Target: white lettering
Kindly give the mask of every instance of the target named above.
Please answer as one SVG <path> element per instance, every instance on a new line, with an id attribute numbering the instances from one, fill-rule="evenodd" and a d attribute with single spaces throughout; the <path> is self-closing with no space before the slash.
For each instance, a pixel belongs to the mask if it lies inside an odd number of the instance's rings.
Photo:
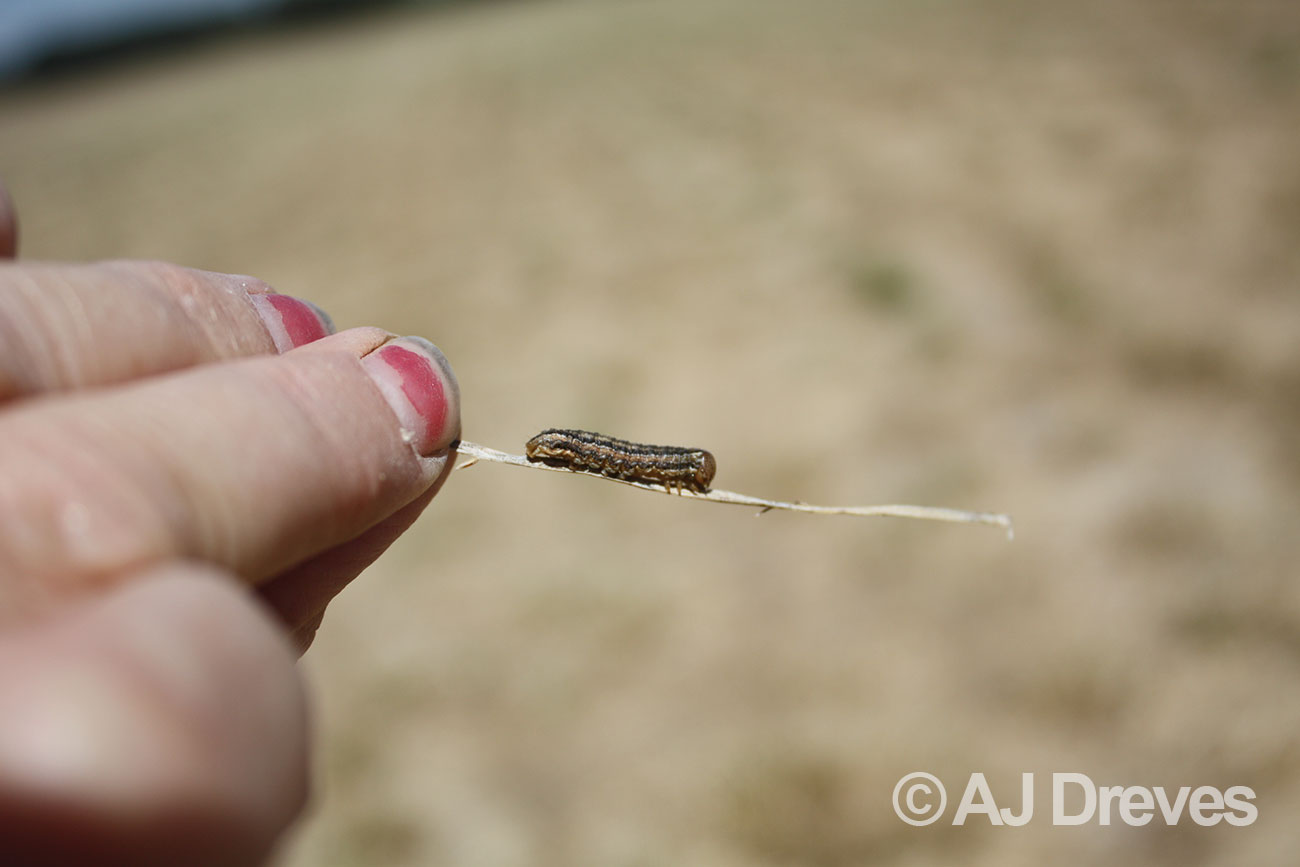
<path id="1" fill-rule="evenodd" d="M 1154 791 L 1157 802 L 1167 825 L 1175 825 L 1180 818 L 1190 792 L 1189 787 L 1183 787 L 1178 790 L 1178 794 L 1172 806 L 1170 805 L 1164 787 L 1156 787 Z"/>
<path id="2" fill-rule="evenodd" d="M 1096 810 L 1097 792 L 1092 780 L 1083 773 L 1053 773 L 1053 823 L 1057 825 L 1081 825 L 1090 821 Z M 1084 799 L 1084 807 L 1081 812 L 1073 815 L 1067 814 L 1065 807 L 1065 787 L 1067 783 L 1073 783 L 1081 788 Z"/>
<path id="3" fill-rule="evenodd" d="M 1224 818 L 1229 824 L 1239 827 L 1252 825 L 1258 817 L 1258 809 L 1252 802 L 1256 796 L 1255 792 L 1250 787 L 1242 786 L 1234 786 L 1227 789 L 1224 794 L 1225 805 L 1231 812 L 1225 814 Z"/>
<path id="4" fill-rule="evenodd" d="M 1021 812 L 1018 816 L 1008 808 L 1002 808 L 1000 812 L 1003 821 L 1006 825 L 1017 827 L 1027 824 L 1032 818 L 1034 810 L 1034 777 L 1032 773 L 1023 773 L 1022 778 L 1022 789 Z"/>
<path id="5" fill-rule="evenodd" d="M 1138 786 L 1125 788 L 1120 805 L 1120 813 L 1125 824 L 1132 826 L 1144 826 L 1153 820 L 1154 800 L 1152 793 L 1148 788 Z"/>
<path id="6" fill-rule="evenodd" d="M 1192 793 L 1190 803 L 1190 813 L 1193 820 L 1196 824 L 1207 827 L 1218 824 L 1223 818 L 1224 801 L 1222 793 L 1216 788 L 1209 786 L 1200 786 Z"/>
<path id="7" fill-rule="evenodd" d="M 973 773 L 970 778 L 952 822 L 953 825 L 963 825 L 967 816 L 972 813 L 988 815 L 990 823 L 996 826 L 1003 823 L 992 794 L 985 777 L 983 773 Z M 977 804 L 974 798 L 978 795 L 980 799 Z"/>

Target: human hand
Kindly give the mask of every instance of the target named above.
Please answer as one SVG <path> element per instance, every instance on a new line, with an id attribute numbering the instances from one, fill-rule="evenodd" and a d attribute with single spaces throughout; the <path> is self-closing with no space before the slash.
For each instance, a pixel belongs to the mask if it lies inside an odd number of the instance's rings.
<path id="1" fill-rule="evenodd" d="M 317 310 L 249 278 L 139 262 L 67 265 L 0 263 L 0 864 L 246 864 L 260 862 L 306 799 L 308 772 L 307 714 L 295 660 L 316 634 L 326 603 L 407 528 L 440 487 L 452 467 L 460 429 L 457 381 L 440 352 L 425 341 L 362 327 L 337 334 Z M 12 212 L 0 190 L 0 257 L 11 256 L 16 245 Z"/>

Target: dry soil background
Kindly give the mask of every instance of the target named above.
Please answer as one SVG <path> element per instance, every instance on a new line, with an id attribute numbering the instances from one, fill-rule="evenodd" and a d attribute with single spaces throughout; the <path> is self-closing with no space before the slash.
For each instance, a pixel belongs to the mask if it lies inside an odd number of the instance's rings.
<path id="1" fill-rule="evenodd" d="M 305 665 L 317 695 L 321 763 L 315 807 L 284 848 L 279 865 L 449 865 L 1292 864 L 1300 840 L 1300 133 L 1300 6 L 1278 2 L 749 2 L 666 0 L 495 4 L 391 13 L 342 26 L 246 39 L 0 93 L 0 166 L 22 211 L 28 257 L 153 257 L 254 275 L 319 302 L 344 326 L 373 323 L 438 341 L 461 377 L 466 438 L 513 451 L 538 429 L 557 424 L 713 449 L 722 488 L 823 503 L 918 502 L 1013 512 L 1020 535 L 1009 545 L 995 529 L 801 516 L 687 502 L 587 480 L 486 465 L 455 475 L 418 525 L 335 604 Z M 1101 784 L 1253 786 L 1261 815 L 1254 827 L 1053 828 L 1042 814 L 1026 828 L 905 827 L 888 806 L 895 780 L 922 768 L 959 787 L 973 770 L 1010 795 L 1025 772 L 1079 771 Z"/>

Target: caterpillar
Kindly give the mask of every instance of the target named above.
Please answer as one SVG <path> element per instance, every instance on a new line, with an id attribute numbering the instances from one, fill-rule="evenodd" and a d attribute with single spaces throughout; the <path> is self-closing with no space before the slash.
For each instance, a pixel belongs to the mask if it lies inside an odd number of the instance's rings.
<path id="1" fill-rule="evenodd" d="M 716 472 L 716 460 L 709 451 L 695 448 L 643 444 L 631 442 L 588 431 L 561 429 L 547 429 L 530 439 L 525 448 L 527 460 L 581 472 L 594 473 L 615 479 L 660 485 L 668 490 L 689 490 L 699 493 L 707 492 Z"/>

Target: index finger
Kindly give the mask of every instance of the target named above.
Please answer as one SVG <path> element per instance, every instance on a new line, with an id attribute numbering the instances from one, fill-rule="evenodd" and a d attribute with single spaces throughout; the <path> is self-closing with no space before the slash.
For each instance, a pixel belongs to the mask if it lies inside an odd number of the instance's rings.
<path id="1" fill-rule="evenodd" d="M 204 366 L 123 386 L 27 402 L 0 415 L 0 613 L 0 619 L 84 592 L 104 589 L 155 563 L 189 559 L 222 566 L 255 585 L 362 534 L 446 479 L 460 433 L 459 391 L 448 361 L 432 343 L 417 337 L 396 338 L 377 329 L 353 329 L 289 354 Z"/>

